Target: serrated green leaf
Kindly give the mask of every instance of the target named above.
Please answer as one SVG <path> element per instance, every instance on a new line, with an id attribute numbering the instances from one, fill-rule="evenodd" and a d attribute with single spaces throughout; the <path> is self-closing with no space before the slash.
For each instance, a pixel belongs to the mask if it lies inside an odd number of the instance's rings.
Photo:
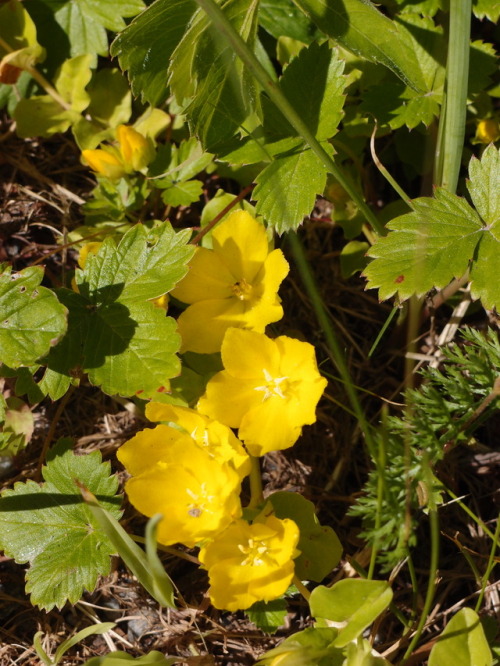
<path id="1" fill-rule="evenodd" d="M 180 182 L 173 185 L 162 193 L 162 199 L 165 204 L 175 207 L 180 206 L 188 206 L 192 203 L 199 200 L 203 191 L 203 185 L 201 181 L 195 180 L 184 182 Z"/>
<path id="2" fill-rule="evenodd" d="M 343 92 L 345 85 L 345 77 L 343 76 L 344 62 L 340 60 L 336 52 L 326 42 L 321 45 L 314 43 L 307 48 L 302 49 L 286 69 L 279 83 L 282 92 L 311 131 L 319 141 L 325 141 L 333 136 L 342 117 L 342 110 L 344 99 Z M 264 109 L 264 132 L 273 140 L 296 135 L 295 131 L 271 102 L 266 97 Z"/>
<path id="3" fill-rule="evenodd" d="M 438 187 L 435 192 L 435 198 L 421 198 L 413 201 L 414 212 L 395 218 L 386 226 L 393 231 L 377 241 L 368 254 L 376 259 L 365 268 L 364 274 L 368 279 L 368 288 L 380 287 L 380 299 L 388 298 L 397 292 L 401 298 L 405 299 L 414 294 L 422 295 L 434 287 L 442 288 L 454 277 L 461 277 L 465 272 L 483 233 L 484 228 L 479 217 L 466 201 Z"/>
<path id="4" fill-rule="evenodd" d="M 475 157 L 472 158 L 469 164 L 469 174 L 470 180 L 466 183 L 473 203 L 480 216 L 497 236 L 500 225 L 500 189 L 498 185 L 500 181 L 500 151 L 493 146 L 495 145 L 490 145 L 485 150 L 480 160 Z"/>
<path id="5" fill-rule="evenodd" d="M 463 199 L 440 188 L 436 189 L 435 198 L 420 198 L 413 202 L 414 211 L 394 219 L 387 226 L 393 232 L 376 241 L 369 254 L 375 259 L 364 271 L 369 288 L 379 287 L 382 300 L 397 293 L 402 300 L 413 294 L 421 295 L 433 288 L 442 288 L 452 279 L 463 275 L 470 264 L 473 297 L 481 299 L 485 307 L 491 308 L 500 306 L 500 286 L 495 274 L 500 250 L 500 196 L 498 192 L 498 183 L 500 179 L 500 163 L 499 152 L 493 145 L 484 150 L 482 160 L 472 159 L 469 167 L 471 179 L 468 185 L 472 200 L 480 215 Z"/>
<path id="6" fill-rule="evenodd" d="M 144 7 L 142 0 L 122 0 L 118 3 L 114 0 L 73 0 L 69 2 L 62 2 L 58 0 L 39 0 L 48 8 L 68 38 L 71 56 L 86 54 L 107 55 L 108 45 L 106 30 L 117 32 L 124 29 L 126 24 L 123 18 L 132 17 L 139 13 Z"/>
<path id="7" fill-rule="evenodd" d="M 179 104 L 187 104 L 184 109 L 189 121 L 192 132 L 199 139 L 207 151 L 216 152 L 218 148 L 231 138 L 254 109 L 255 105 L 254 81 L 232 49 L 221 36 L 204 12 L 198 13 L 173 54 L 169 70 L 170 74 L 169 82 Z M 225 14 L 245 42 L 253 50 L 257 26 L 258 0 L 227 0 L 222 7 Z"/>
<path id="8" fill-rule="evenodd" d="M 13 368 L 32 365 L 37 359 L 45 356 L 53 345 L 62 337 L 67 327 L 66 316 L 67 312 L 63 305 L 59 303 L 55 295 L 50 289 L 40 286 L 44 273 L 41 267 L 31 267 L 12 274 L 10 268 L 0 275 L 0 334 L 1 362 Z"/>
<path id="9" fill-rule="evenodd" d="M 321 195 L 325 187 L 327 175 L 326 168 L 316 155 L 299 139 L 289 139 L 290 150 L 276 156 L 272 163 L 265 167 L 256 179 L 257 185 L 252 195 L 256 202 L 256 211 L 280 234 L 291 229 L 296 229 L 313 209 L 317 193 Z M 323 147 L 332 155 L 333 150 L 330 144 L 324 142 Z"/>
<path id="10" fill-rule="evenodd" d="M 295 573 L 300 580 L 311 580 L 319 582 L 325 578 L 339 562 L 342 554 L 342 546 L 336 534 L 332 528 L 320 525 L 315 513 L 315 508 L 313 503 L 307 500 L 300 494 L 289 492 L 278 492 L 272 494 L 268 499 L 271 503 L 277 517 L 281 519 L 290 518 L 298 525 L 300 532 L 300 538 L 297 547 L 301 554 L 295 561 Z"/>
<path id="11" fill-rule="evenodd" d="M 137 17 L 114 41 L 110 48 L 111 55 L 118 58 L 121 68 L 128 71 L 132 91 L 136 96 L 141 95 L 142 99 L 147 101 L 152 105 L 160 105 L 168 96 L 167 79 L 167 71 L 169 59 L 182 37 L 197 6 L 194 0 L 157 0 Z"/>
<path id="12" fill-rule="evenodd" d="M 31 602 L 49 611 L 53 606 L 62 607 L 67 600 L 74 603 L 80 598 L 84 589 L 92 590 L 99 576 L 109 573 L 112 548 L 82 499 L 75 485 L 75 479 L 93 492 L 106 509 L 116 517 L 120 517 L 119 500 L 115 495 L 118 485 L 117 477 L 110 476 L 110 464 L 101 462 L 101 454 L 97 452 L 81 456 L 75 455 L 71 449 L 71 441 L 61 439 L 51 451 L 47 464 L 42 471 L 45 483 L 39 485 L 32 481 L 15 484 L 14 489 L 6 490 L 0 498 L 0 547 L 19 563 L 30 563 L 26 578 L 26 589 L 31 595 Z"/>
<path id="13" fill-rule="evenodd" d="M 369 0 L 294 0 L 295 4 L 324 32 L 348 50 L 373 62 L 381 63 L 390 69 L 409 86 L 418 91 L 426 88 L 420 72 L 415 54 L 396 23 L 379 12 Z"/>
<path id="14" fill-rule="evenodd" d="M 269 634 L 273 634 L 284 625 L 287 614 L 287 606 L 285 598 L 280 598 L 267 602 L 260 601 L 253 604 L 246 612 L 247 617 L 262 631 Z"/>
<path id="15" fill-rule="evenodd" d="M 76 280 L 80 294 L 60 289 L 59 296 L 69 309 L 69 322 L 68 333 L 47 358 L 48 369 L 70 378 L 83 370 L 88 373 L 90 381 L 109 394 L 132 395 L 137 392 L 148 394 L 168 385 L 168 379 L 178 374 L 180 365 L 176 354 L 180 343 L 175 321 L 149 301 L 171 290 L 187 271 L 186 265 L 194 250 L 186 244 L 191 231 L 175 233 L 169 224 L 165 223 L 150 233 L 141 225 L 136 225 L 123 236 L 118 244 L 111 236 L 105 240 L 96 255 L 89 255 L 84 271 L 77 271 Z"/>
<path id="16" fill-rule="evenodd" d="M 480 618 L 475 611 L 469 608 L 463 608 L 453 616 L 438 639 L 431 651 L 429 659 L 429 666 L 475 666 L 492 666 L 493 658 L 481 624 Z"/>
<path id="17" fill-rule="evenodd" d="M 500 2 L 497 0 L 473 0 L 472 10 L 475 16 L 480 19 L 487 18 L 494 23 L 497 23 L 500 17 Z"/>
<path id="18" fill-rule="evenodd" d="M 314 617 L 328 620 L 338 623 L 346 623 L 332 644 L 338 647 L 343 647 L 356 638 L 387 608 L 392 598 L 392 590 L 387 582 L 361 579 L 345 579 L 336 583 L 330 588 L 319 586 L 312 591 L 310 599 L 311 612 Z"/>

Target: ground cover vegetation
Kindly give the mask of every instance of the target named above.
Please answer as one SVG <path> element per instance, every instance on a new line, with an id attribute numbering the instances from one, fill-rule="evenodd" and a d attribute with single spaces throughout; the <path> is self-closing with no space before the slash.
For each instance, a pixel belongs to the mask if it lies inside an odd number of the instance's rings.
<path id="1" fill-rule="evenodd" d="M 207 664 L 287 666 L 490 666 L 500 663 L 498 563 L 500 345 L 498 335 L 500 240 L 500 83 L 496 58 L 499 6 L 494 0 L 385 0 L 376 6 L 365 0 L 100 0 L 1 0 L 0 5 L 0 242 L 0 664 L 37 664 Z"/>

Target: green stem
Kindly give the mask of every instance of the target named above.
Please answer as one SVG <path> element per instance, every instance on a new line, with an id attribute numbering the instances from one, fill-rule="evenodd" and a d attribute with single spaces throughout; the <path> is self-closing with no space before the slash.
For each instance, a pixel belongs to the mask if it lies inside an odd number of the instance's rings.
<path id="1" fill-rule="evenodd" d="M 309 601 L 311 593 L 310 592 L 307 588 L 300 580 L 297 576 L 294 576 L 293 581 L 292 581 L 295 586 L 306 601 Z"/>
<path id="2" fill-rule="evenodd" d="M 330 354 L 344 384 L 345 389 L 354 413 L 357 418 L 371 456 L 374 460 L 376 450 L 370 426 L 366 418 L 353 382 L 343 353 L 332 326 L 308 262 L 301 244 L 295 232 L 288 232 L 288 238 L 295 261 L 307 293 L 309 297 L 317 319 L 325 337 Z"/>
<path id="3" fill-rule="evenodd" d="M 452 192 L 456 190 L 461 162 L 464 141 L 467 106 L 467 95 L 469 68 L 470 38 L 471 15 L 472 11 L 471 0 L 450 0 L 450 8 L 449 33 L 446 78 L 446 91 L 440 125 L 435 167 L 434 182 Z"/>
<path id="4" fill-rule="evenodd" d="M 400 664 L 402 666 L 410 657 L 421 636 L 427 620 L 435 594 L 439 555 L 439 523 L 437 509 L 434 501 L 430 498 L 429 503 L 429 515 L 431 542 L 431 550 L 429 570 L 428 577 L 429 575 L 427 590 L 419 622 L 414 635 L 406 651 Z"/>
<path id="5" fill-rule="evenodd" d="M 375 215 L 363 200 L 362 196 L 340 170 L 306 125 L 282 92 L 277 82 L 273 81 L 264 68 L 214 0 L 196 0 L 212 21 L 218 33 L 224 37 L 230 46 L 243 62 L 276 106 L 321 161 L 326 168 L 346 191 L 375 231 L 380 235 L 385 235 L 385 230 Z"/>
<path id="6" fill-rule="evenodd" d="M 45 91 L 50 96 L 65 110 L 70 110 L 71 106 L 57 91 L 39 71 L 32 66 L 25 66 L 24 69 L 30 74 Z M 6 41 L 0 37 L 0 44 L 1 48 L 9 53 L 15 52 Z"/>
<path id="7" fill-rule="evenodd" d="M 481 591 L 476 604 L 475 610 L 478 612 L 481 606 L 484 596 L 486 587 L 491 573 L 496 563 L 495 560 L 495 551 L 499 545 L 500 529 L 500 515 L 497 520 L 494 540 L 493 540 L 489 558 L 485 573 L 482 578 L 482 582 Z"/>
<path id="8" fill-rule="evenodd" d="M 260 458 L 253 456 L 249 456 L 251 461 L 251 470 L 249 478 L 250 484 L 250 500 L 248 508 L 255 509 L 264 501 L 262 485 L 262 480 L 260 466 Z"/>

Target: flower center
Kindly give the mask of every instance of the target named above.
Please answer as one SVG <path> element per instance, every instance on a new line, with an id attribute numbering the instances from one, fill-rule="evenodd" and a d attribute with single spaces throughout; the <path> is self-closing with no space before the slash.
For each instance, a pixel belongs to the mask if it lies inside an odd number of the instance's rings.
<path id="1" fill-rule="evenodd" d="M 277 396 L 283 399 L 286 397 L 284 392 L 287 388 L 287 382 L 288 378 L 286 377 L 273 378 L 266 368 L 263 371 L 266 383 L 262 386 L 255 387 L 254 390 L 264 392 L 263 402 L 273 396 Z"/>
<path id="2" fill-rule="evenodd" d="M 193 501 L 188 505 L 188 510 L 187 512 L 190 517 L 198 518 L 207 510 L 207 506 L 214 498 L 207 494 L 206 484 L 204 482 L 200 487 L 200 492 L 197 493 L 188 488 L 186 490 L 187 493 Z"/>
<path id="3" fill-rule="evenodd" d="M 259 566 L 264 564 L 264 558 L 267 552 L 268 548 L 262 541 L 256 540 L 249 538 L 247 545 L 239 544 L 238 548 L 246 557 L 241 563 L 242 566 Z"/>
<path id="4" fill-rule="evenodd" d="M 232 287 L 233 292 L 236 298 L 243 301 L 250 300 L 252 293 L 253 288 L 251 284 L 249 284 L 243 277 L 241 280 L 233 284 Z"/>

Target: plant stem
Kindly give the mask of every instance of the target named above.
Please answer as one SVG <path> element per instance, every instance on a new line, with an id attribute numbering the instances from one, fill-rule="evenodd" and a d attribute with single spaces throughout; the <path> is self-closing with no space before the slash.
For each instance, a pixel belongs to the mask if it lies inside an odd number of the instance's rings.
<path id="1" fill-rule="evenodd" d="M 340 170 L 333 160 L 323 148 L 287 99 L 276 82 L 269 75 L 226 16 L 214 0 L 196 0 L 210 18 L 218 32 L 224 37 L 280 111 L 317 156 L 326 168 L 346 191 L 375 231 L 380 235 L 385 235 L 385 230 L 375 215 L 364 201 L 362 196 Z"/>
<path id="2" fill-rule="evenodd" d="M 472 12 L 471 0 L 450 0 L 449 29 L 448 49 L 446 75 L 446 89 L 445 100 L 440 124 L 435 166 L 434 183 L 443 187 L 452 192 L 456 190 L 461 162 L 465 131 L 465 123 L 467 107 L 467 96 L 469 65 L 471 16 Z"/>
<path id="3" fill-rule="evenodd" d="M 310 592 L 303 583 L 299 580 L 297 576 L 294 576 L 292 583 L 296 586 L 300 593 L 306 601 L 309 601 L 311 593 Z"/>
<path id="4" fill-rule="evenodd" d="M 332 326 L 308 262 L 305 256 L 304 251 L 296 233 L 288 232 L 288 238 L 296 264 L 316 315 L 318 322 L 325 337 L 330 356 L 336 367 L 344 384 L 346 392 L 354 413 L 357 418 L 371 456 L 375 461 L 376 450 L 371 430 L 360 402 L 343 353 Z"/>
<path id="5" fill-rule="evenodd" d="M 495 552 L 498 546 L 499 548 L 500 526 L 500 515 L 497 519 L 496 528 L 494 537 L 486 570 L 482 578 L 482 582 L 481 591 L 476 604 L 475 611 L 478 612 L 481 606 L 485 591 L 488 581 L 488 579 L 496 563 L 495 560 Z"/>
<path id="6" fill-rule="evenodd" d="M 262 486 L 262 480 L 260 466 L 260 458 L 250 455 L 251 465 L 251 470 L 249 478 L 250 484 L 250 494 L 251 492 L 250 501 L 248 507 L 252 509 L 256 508 L 264 501 Z"/>
<path id="7" fill-rule="evenodd" d="M 49 95 L 65 110 L 71 110 L 71 105 L 63 99 L 61 95 L 57 91 L 40 72 L 31 66 L 27 66 L 22 69 L 28 72 L 47 93 Z M 0 37 L 0 44 L 1 48 L 9 53 L 15 52 L 4 39 Z"/>
<path id="8" fill-rule="evenodd" d="M 400 666 L 404 665 L 411 655 L 412 651 L 419 641 L 427 620 L 434 597 L 435 591 L 439 557 L 439 522 L 436 504 L 431 494 L 429 501 L 429 516 L 431 543 L 431 549 L 427 590 L 420 618 L 414 635 L 400 663 Z M 430 478 L 430 469 L 428 475 Z M 431 481 L 428 486 L 431 487 Z"/>

